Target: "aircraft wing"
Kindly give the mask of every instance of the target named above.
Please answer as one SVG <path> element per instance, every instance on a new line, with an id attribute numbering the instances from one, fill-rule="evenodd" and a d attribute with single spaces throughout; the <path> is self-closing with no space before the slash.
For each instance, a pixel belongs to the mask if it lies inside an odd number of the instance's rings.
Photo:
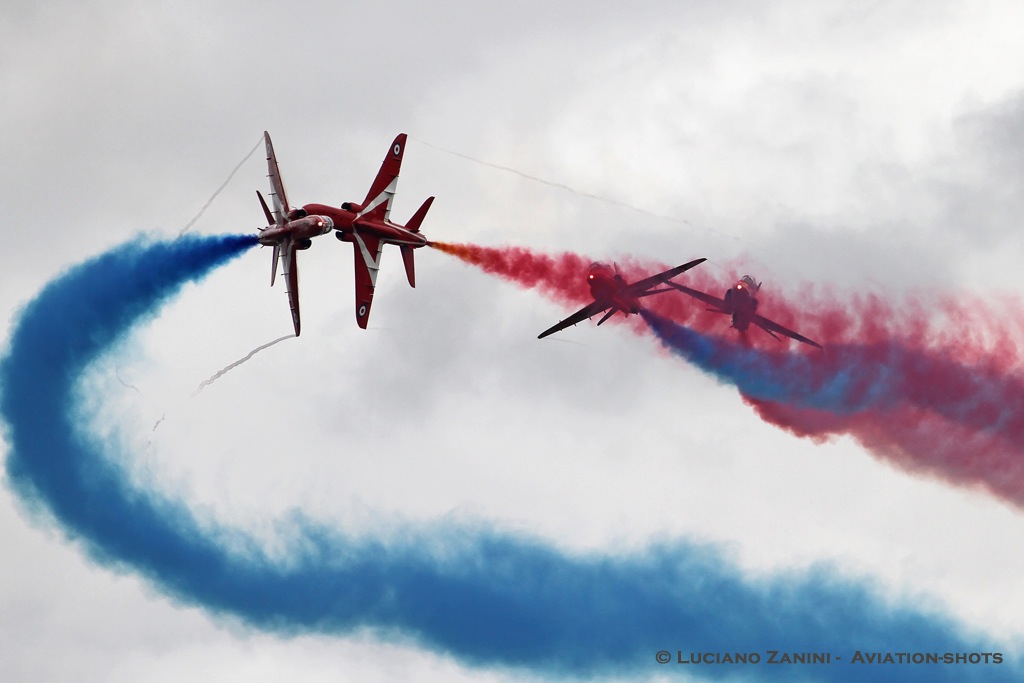
<path id="1" fill-rule="evenodd" d="M 280 224 L 284 222 L 289 211 L 288 201 L 269 133 L 265 131 L 264 136 L 268 167 L 268 175 L 271 185 L 271 196 L 273 204 L 273 213 L 276 223 Z"/>
<path id="2" fill-rule="evenodd" d="M 668 281 L 668 285 L 693 297 L 723 312 L 727 312 L 728 308 L 724 300 L 688 287 Z"/>
<path id="3" fill-rule="evenodd" d="M 298 288 L 298 276 L 296 252 L 292 238 L 288 235 L 281 244 L 281 258 L 289 303 L 296 337 L 300 335 L 299 293 Z"/>
<path id="4" fill-rule="evenodd" d="M 359 232 L 355 232 L 353 236 L 355 273 L 356 320 L 360 328 L 366 328 L 375 288 L 375 282 L 379 268 L 383 245 L 379 237 Z"/>
<path id="5" fill-rule="evenodd" d="M 397 136 L 388 151 L 363 203 L 363 209 L 359 215 L 377 218 L 385 221 L 389 219 L 392 201 L 395 194 L 406 142 L 408 136 L 403 133 Z"/>
<path id="6" fill-rule="evenodd" d="M 804 343 L 808 344 L 817 348 L 822 349 L 821 345 L 814 341 L 773 321 L 769 320 L 758 314 L 755 314 L 751 321 L 755 324 L 764 329 L 770 333 L 778 333 Z"/>
<path id="7" fill-rule="evenodd" d="M 684 264 L 630 284 L 627 288 L 627 293 L 638 297 L 648 290 L 658 285 L 665 284 L 671 279 L 680 274 L 698 265 L 706 260 L 705 258 L 699 258 Z"/>
<path id="8" fill-rule="evenodd" d="M 538 335 L 538 339 L 542 338 L 576 324 L 608 309 L 610 305 L 603 305 L 595 301 Z"/>

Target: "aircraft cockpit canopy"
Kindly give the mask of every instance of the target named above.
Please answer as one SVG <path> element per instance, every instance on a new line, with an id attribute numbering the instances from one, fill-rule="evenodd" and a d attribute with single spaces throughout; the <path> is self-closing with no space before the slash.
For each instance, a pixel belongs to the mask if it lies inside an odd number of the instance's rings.
<path id="1" fill-rule="evenodd" d="M 743 275 L 740 279 L 739 284 L 742 284 L 748 287 L 752 291 L 757 291 L 759 288 L 759 286 L 751 276 L 747 275 Z"/>

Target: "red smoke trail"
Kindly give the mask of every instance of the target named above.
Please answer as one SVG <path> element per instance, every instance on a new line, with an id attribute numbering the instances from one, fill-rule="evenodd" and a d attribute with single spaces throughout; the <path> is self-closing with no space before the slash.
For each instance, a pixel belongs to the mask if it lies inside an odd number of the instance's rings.
<path id="1" fill-rule="evenodd" d="M 907 335 L 921 337 L 929 322 L 925 306 L 919 302 L 909 301 L 898 309 L 873 294 L 857 295 L 845 302 L 827 289 L 810 285 L 802 287 L 798 304 L 790 303 L 767 282 L 760 295 L 760 311 L 777 322 L 823 342 L 844 343 L 853 341 L 892 340 Z M 456 257 L 487 272 L 525 287 L 537 289 L 553 300 L 571 307 L 580 307 L 592 301 L 586 282 L 586 274 L 593 259 L 567 252 L 552 256 L 518 246 L 486 247 L 477 245 L 431 242 L 430 246 Z M 724 336 L 735 335 L 726 316 L 705 311 L 703 304 L 684 295 L 667 294 L 649 297 L 643 302 L 652 312 L 701 332 Z M 703 264 L 677 277 L 675 281 L 721 297 L 743 272 L 727 265 L 727 274 Z M 625 279 L 631 282 L 672 267 L 663 263 L 640 261 L 629 256 L 615 261 Z M 756 329 L 749 333 L 748 343 L 760 348 L 779 350 L 779 342 Z M 637 333 L 649 333 L 647 326 L 636 318 L 630 318 Z M 971 314 L 966 307 L 956 308 L 956 315 L 962 316 Z M 952 305 L 953 301 L 942 301 L 943 308 Z M 619 315 L 611 320 L 624 320 Z"/>
<path id="2" fill-rule="evenodd" d="M 742 346 L 726 316 L 705 311 L 703 305 L 681 294 L 663 294 L 645 300 L 652 312 L 722 344 L 725 351 L 707 363 L 735 363 L 739 353 L 755 353 L 753 367 L 729 372 L 749 371 L 756 383 L 773 371 L 780 401 L 743 393 L 743 382 L 737 384 L 744 399 L 764 420 L 801 437 L 822 441 L 838 435 L 850 435 L 881 459 L 904 471 L 934 476 L 956 484 L 981 487 L 1018 506 L 1024 506 L 1024 340 L 1024 307 L 1017 298 L 993 299 L 925 293 L 892 300 L 870 291 L 842 295 L 828 288 L 806 284 L 793 296 L 767 282 L 761 292 L 759 312 L 816 340 L 826 347 L 824 352 L 776 341 L 758 330 L 751 330 Z M 526 287 L 536 288 L 567 307 L 580 307 L 591 300 L 584 281 L 589 259 L 567 253 L 554 257 L 519 248 L 488 248 L 471 245 L 435 245 L 467 262 Z M 699 267 L 679 278 L 688 285 L 720 297 L 742 271 L 716 276 L 715 269 Z M 838 377 L 847 382 L 842 401 L 812 405 L 792 400 L 806 386 L 821 391 Z M 667 269 L 669 265 L 623 260 L 617 262 L 628 282 Z M 804 358 L 805 371 L 789 378 L 784 370 L 795 359 Z M 652 328 L 637 318 L 628 319 L 634 332 L 649 334 Z"/>
<path id="3" fill-rule="evenodd" d="M 514 282 L 526 288 L 536 288 L 555 301 L 571 306 L 581 306 L 592 301 L 586 282 L 586 274 L 591 261 L 582 256 L 566 252 L 555 256 L 537 253 L 525 248 L 512 246 L 496 248 L 467 244 L 453 244 L 431 241 L 430 246 L 478 267 L 484 271 Z"/>
<path id="4" fill-rule="evenodd" d="M 1004 437 L 954 422 L 925 411 L 905 407 L 892 411 L 871 411 L 854 415 L 836 415 L 822 411 L 805 410 L 772 402 L 762 402 L 746 398 L 748 402 L 763 419 L 796 435 L 822 442 L 835 435 L 850 435 L 870 452 L 898 469 L 913 474 L 933 476 L 959 486 L 976 487 L 993 494 L 1018 507 L 1024 507 L 1024 449 L 1019 442 L 1014 442 Z"/>
<path id="5" fill-rule="evenodd" d="M 430 246 L 456 257 L 487 272 L 525 287 L 538 289 L 549 298 L 570 308 L 581 307 L 593 301 L 586 283 L 586 274 L 593 259 L 567 252 L 556 255 L 549 255 L 518 246 L 488 247 L 471 244 L 454 244 L 431 241 Z M 646 299 L 644 303 L 660 315 L 703 332 L 727 333 L 729 320 L 724 316 L 706 312 L 703 305 L 683 295 L 660 295 Z M 676 278 L 677 282 L 720 296 L 743 273 L 717 274 L 704 264 Z M 625 279 L 630 282 L 669 269 L 670 265 L 624 257 L 615 261 Z M 793 328 L 800 319 L 796 312 L 781 308 L 777 313 L 772 307 L 773 320 Z M 758 331 L 750 336 L 751 343 L 768 349 L 779 343 Z M 628 323 L 637 334 L 648 334 L 648 327 L 637 318 L 631 317 Z M 623 322 L 625 318 L 616 315 L 610 321 Z M 678 263 L 688 261 L 692 255 L 688 255 Z"/>
<path id="6" fill-rule="evenodd" d="M 965 305 L 947 301 L 943 321 L 924 321 L 914 314 L 903 329 L 898 318 L 869 319 L 855 326 L 866 339 L 865 344 L 826 340 L 824 352 L 762 351 L 702 334 L 649 313 L 643 315 L 665 347 L 722 381 L 734 384 L 763 419 L 795 434 L 821 441 L 833 435 L 849 434 L 877 456 L 903 470 L 931 475 L 955 484 L 982 488 L 1020 507 L 1024 507 L 1024 375 L 1020 371 L 1020 337 L 1013 322 L 1006 324 L 991 311 L 988 321 L 978 311 L 966 312 Z M 971 317 L 971 332 L 959 339 L 955 326 Z"/>
<path id="7" fill-rule="evenodd" d="M 864 346 L 897 344 L 909 349 L 943 354 L 950 360 L 998 374 L 1024 366 L 1024 305 L 1016 298 L 981 299 L 976 297 L 926 294 L 906 297 L 901 301 L 892 301 L 873 291 L 843 295 L 829 288 L 811 284 L 802 285 L 794 296 L 766 281 L 759 295 L 759 312 L 777 322 L 828 345 L 859 344 Z M 541 254 L 524 247 L 484 247 L 479 245 L 432 242 L 430 246 L 526 288 L 536 288 L 553 300 L 571 307 L 585 305 L 592 300 L 585 280 L 590 258 L 566 252 L 556 255 Z M 726 316 L 706 311 L 704 305 L 682 294 L 669 293 L 644 299 L 644 304 L 655 314 L 698 331 L 727 339 L 739 339 Z M 676 278 L 678 282 L 720 297 L 744 271 L 726 264 L 726 274 L 704 264 Z M 671 265 L 626 257 L 615 262 L 628 282 L 668 269 Z M 747 344 L 775 352 L 789 348 L 802 352 L 815 352 L 800 345 L 781 343 L 758 330 L 749 331 Z M 648 333 L 648 326 L 632 317 L 634 331 Z"/>

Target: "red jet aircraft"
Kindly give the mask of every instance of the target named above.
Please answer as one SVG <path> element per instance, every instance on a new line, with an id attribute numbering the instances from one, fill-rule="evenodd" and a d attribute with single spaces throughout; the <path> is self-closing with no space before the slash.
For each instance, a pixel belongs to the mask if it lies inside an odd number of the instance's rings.
<path id="1" fill-rule="evenodd" d="M 271 198 L 275 210 L 271 212 L 261 194 L 256 191 L 269 225 L 259 232 L 259 242 L 263 245 L 273 246 L 271 286 L 275 283 L 278 259 L 282 264 L 296 337 L 300 335 L 300 320 L 298 298 L 298 277 L 296 251 L 307 249 L 311 246 L 312 238 L 329 232 L 335 225 L 329 216 L 311 215 L 301 209 L 293 210 L 289 206 L 269 134 L 265 131 L 264 136 L 271 187 Z"/>
<path id="2" fill-rule="evenodd" d="M 743 275 L 733 287 L 726 291 L 722 299 L 676 283 L 667 283 L 672 287 L 681 291 L 707 304 L 709 311 L 732 315 L 732 326 L 743 334 L 751 323 L 759 327 L 778 340 L 777 333 L 821 349 L 821 345 L 795 332 L 756 313 L 758 305 L 757 293 L 762 283 L 756 283 L 750 275 Z"/>
<path id="3" fill-rule="evenodd" d="M 625 315 L 640 313 L 639 298 L 670 291 L 672 289 L 653 289 L 661 284 L 673 284 L 668 280 L 705 261 L 705 258 L 700 258 L 679 266 L 628 285 L 616 267 L 601 263 L 591 263 L 587 279 L 594 302 L 588 305 L 540 334 L 538 338 L 545 337 L 607 310 L 606 314 L 597 322 L 599 326 L 619 310 Z"/>
<path id="4" fill-rule="evenodd" d="M 275 210 L 281 203 L 283 215 L 294 223 L 311 218 L 325 222 L 324 233 L 334 228 L 336 239 L 353 243 L 355 255 L 355 306 L 357 325 L 366 329 L 384 243 L 400 246 L 409 284 L 415 288 L 414 249 L 427 245 L 427 240 L 418 230 L 435 197 L 428 197 L 404 227 L 389 220 L 392 201 L 395 194 L 407 136 L 403 133 L 395 138 L 363 203 L 345 202 L 339 208 L 320 204 L 308 204 L 298 209 L 289 209 L 270 141 L 269 135 L 265 133 L 271 182 L 275 197 Z M 297 275 L 289 280 L 289 294 L 297 336 L 298 328 Z M 310 239 L 306 238 L 297 248 L 308 248 Z M 269 221 L 272 217 L 263 202 Z M 295 272 L 293 255 L 291 272 Z"/>

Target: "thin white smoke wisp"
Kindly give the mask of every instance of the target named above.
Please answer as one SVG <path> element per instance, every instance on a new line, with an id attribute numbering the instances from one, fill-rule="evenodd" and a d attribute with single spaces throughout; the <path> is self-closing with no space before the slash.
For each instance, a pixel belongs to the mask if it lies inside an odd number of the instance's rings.
<path id="1" fill-rule="evenodd" d="M 486 161 L 458 152 L 438 146 L 410 135 L 409 138 L 432 149 L 491 168 L 511 173 L 523 178 L 552 187 L 564 190 L 576 195 L 607 204 L 619 207 L 648 216 L 675 223 L 685 225 L 692 229 L 721 237 L 727 237 L 736 241 L 743 241 L 739 236 L 701 227 L 688 220 L 662 214 L 615 199 L 581 190 L 571 186 L 527 173 L 511 167 Z"/>
<path id="2" fill-rule="evenodd" d="M 254 146 L 238 164 L 234 168 L 219 188 L 215 191 L 196 215 L 178 234 L 179 238 L 183 236 L 201 217 L 220 193 L 224 190 L 241 167 L 255 152 L 263 142 L 263 135 Z"/>
<path id="3" fill-rule="evenodd" d="M 202 382 L 193 393 L 193 397 L 197 395 L 205 388 L 228 372 L 249 360 L 257 353 L 283 341 L 294 337 L 294 334 L 289 334 L 255 348 L 242 358 L 226 366 L 210 377 Z"/>

